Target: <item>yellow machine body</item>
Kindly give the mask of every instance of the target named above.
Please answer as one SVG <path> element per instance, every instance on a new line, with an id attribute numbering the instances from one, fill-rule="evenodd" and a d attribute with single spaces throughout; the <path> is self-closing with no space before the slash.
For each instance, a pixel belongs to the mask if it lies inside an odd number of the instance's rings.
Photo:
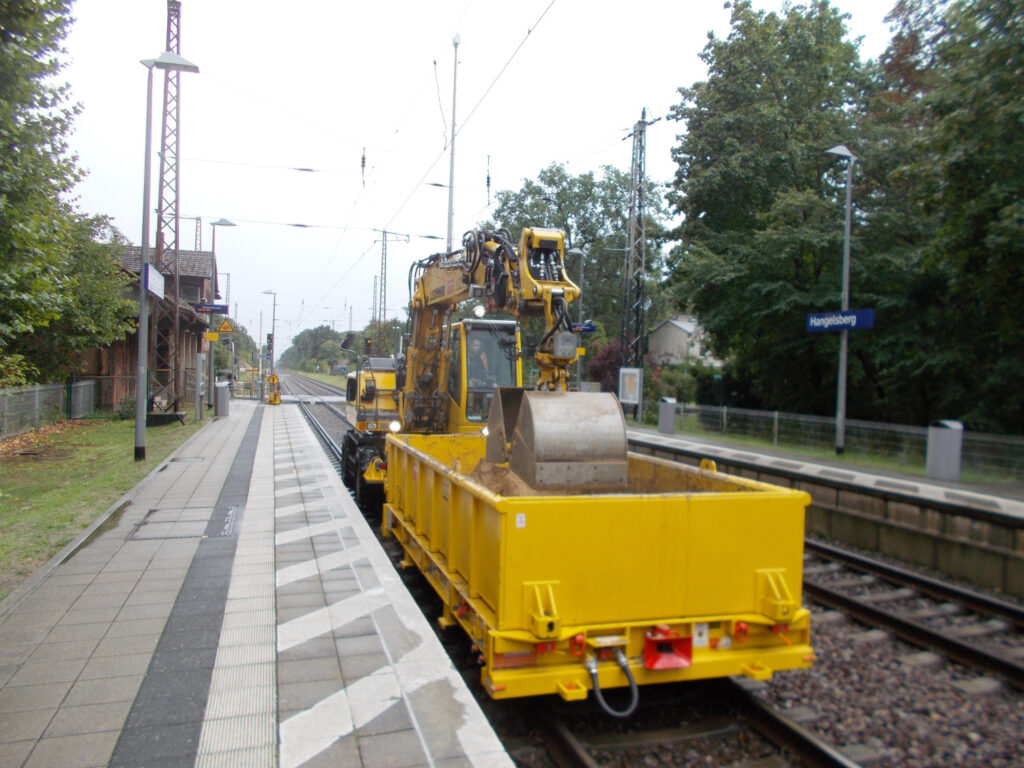
<path id="1" fill-rule="evenodd" d="M 383 462 L 384 436 L 397 425 L 399 393 L 396 383 L 396 368 L 394 359 L 389 357 L 370 357 L 362 360 L 358 370 L 347 375 L 345 417 L 353 427 L 344 436 L 342 442 L 342 478 L 346 485 L 355 491 L 357 503 L 362 506 L 378 502 L 382 495 L 385 468 Z"/>
<path id="2" fill-rule="evenodd" d="M 480 434 L 437 435 L 391 434 L 386 441 L 387 472 L 383 527 L 403 544 L 406 565 L 418 566 L 445 602 L 442 624 L 460 624 L 473 640 L 482 658 L 481 680 L 493 698 L 557 693 L 569 700 L 585 698 L 593 684 L 583 662 L 595 658 L 600 688 L 628 686 L 629 678 L 612 657 L 621 650 L 638 685 L 734 675 L 766 679 L 776 671 L 811 666 L 810 613 L 801 607 L 804 511 L 810 497 L 803 492 L 628 453 L 626 489 L 610 492 L 538 491 L 508 473 L 508 467 L 485 462 L 486 437 Z"/>
<path id="3" fill-rule="evenodd" d="M 385 433 L 389 431 L 389 425 L 398 418 L 398 393 L 394 360 L 390 358 L 370 358 L 367 364 L 361 366 L 359 370 L 348 374 L 345 411 L 346 419 L 359 431 L 373 433 Z"/>

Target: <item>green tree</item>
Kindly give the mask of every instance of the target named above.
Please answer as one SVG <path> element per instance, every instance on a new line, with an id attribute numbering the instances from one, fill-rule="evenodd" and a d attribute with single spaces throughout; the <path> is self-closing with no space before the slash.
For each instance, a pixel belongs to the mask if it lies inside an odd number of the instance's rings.
<path id="1" fill-rule="evenodd" d="M 1024 48 L 1021 1 L 955 3 L 900 0 L 890 18 L 898 30 L 881 61 L 877 84 L 860 127 L 866 138 L 860 201 L 863 212 L 863 239 L 872 245 L 862 256 L 873 282 L 872 302 L 884 310 L 884 330 L 878 333 L 867 364 L 880 395 L 878 417 L 921 423 L 940 417 L 960 418 L 972 429 L 1024 432 L 1024 411 L 1015 392 L 1024 368 L 1024 339 L 1015 306 L 1024 284 L 1021 271 L 1024 176 L 1024 94 L 1019 71 Z"/>
<path id="2" fill-rule="evenodd" d="M 561 164 L 552 164 L 540 172 L 536 180 L 525 179 L 520 190 L 500 190 L 493 219 L 509 231 L 515 243 L 524 227 L 551 227 L 565 231 L 567 249 L 580 248 L 586 255 L 582 266 L 579 257 L 571 254 L 566 257 L 566 267 L 571 280 L 579 284 L 582 267 L 583 314 L 598 326 L 599 332 L 584 339 L 589 356 L 608 337 L 618 338 L 621 328 L 621 308 L 623 288 L 623 267 L 628 241 L 628 220 L 630 201 L 630 175 L 607 165 L 598 179 L 592 171 L 575 177 L 570 175 Z M 648 180 L 646 188 L 646 250 L 651 322 L 662 319 L 671 304 L 662 297 L 661 287 L 664 264 L 661 253 L 668 236 L 665 206 L 659 185 Z M 578 307 L 572 306 L 570 310 L 574 321 L 578 314 Z"/>
<path id="3" fill-rule="evenodd" d="M 1018 306 L 1024 291 L 1024 63 L 1024 3 L 1020 0 L 974 0 L 952 4 L 945 16 L 945 32 L 934 46 L 936 82 L 924 101 L 930 128 L 922 143 L 920 156 L 931 204 L 941 223 L 936 241 L 928 256 L 935 269 L 947 271 L 951 278 L 945 300 L 955 320 L 944 329 L 958 354 L 945 374 L 960 385 L 948 393 L 945 405 L 976 429 L 1024 432 L 1024 408 L 1020 396 L 1020 382 L 1024 376 L 1024 328 Z"/>
<path id="4" fill-rule="evenodd" d="M 324 344 L 330 342 L 339 346 L 346 334 L 334 331 L 328 325 L 323 325 L 316 328 L 303 330 L 292 339 L 292 344 L 279 358 L 280 365 L 298 370 L 313 370 L 318 363 L 325 358 L 320 351 Z M 309 367 L 311 360 L 313 368 Z"/>
<path id="5" fill-rule="evenodd" d="M 853 353 L 863 384 L 855 393 L 861 414 L 874 419 L 907 423 L 925 423 L 943 413 L 944 387 L 951 352 L 941 328 L 948 321 L 942 300 L 949 280 L 944 269 L 924 256 L 936 237 L 939 219 L 926 203 L 927 193 L 919 163 L 922 138 L 928 130 L 924 99 L 934 86 L 934 43 L 942 24 L 939 0 L 901 0 L 889 18 L 897 31 L 879 62 L 868 69 L 872 81 L 857 125 L 859 161 L 856 168 L 859 249 L 855 252 L 853 290 L 857 305 L 876 308 L 876 328 L 864 343 L 859 339 Z"/>
<path id="6" fill-rule="evenodd" d="M 685 219 L 678 232 L 681 243 L 670 255 L 681 308 L 693 308 L 710 337 L 717 357 L 731 358 L 734 367 L 766 406 L 803 411 L 828 412 L 834 403 L 836 339 L 805 333 L 805 314 L 837 308 L 840 300 L 844 168 L 821 156 L 826 147 L 850 141 L 867 83 L 853 43 L 847 41 L 843 17 L 825 1 L 786 7 L 783 16 L 753 10 L 749 2 L 742 0 L 732 5 L 731 32 L 725 41 L 711 36 L 701 56 L 708 67 L 708 80 L 680 90 L 683 99 L 673 114 L 687 130 L 672 153 L 679 166 L 669 198 Z M 850 371 L 851 389 L 865 386 L 865 371 L 853 364 Z"/>
<path id="7" fill-rule="evenodd" d="M 320 346 L 318 353 L 319 357 L 326 360 L 330 371 L 332 370 L 344 356 L 341 349 L 339 341 L 333 339 L 323 342 Z"/>
<path id="8" fill-rule="evenodd" d="M 70 22 L 70 0 L 4 0 L 0 14 L 0 136 L 5 151 L 0 152 L 0 368 L 15 378 L 23 367 L 8 349 L 12 339 L 56 319 L 62 311 L 62 296 L 69 287 L 68 262 L 74 228 L 61 201 L 80 177 L 73 157 L 68 154 L 65 139 L 77 108 L 66 106 L 68 87 L 51 81 L 63 66 L 58 59 Z"/>
<path id="9" fill-rule="evenodd" d="M 69 251 L 61 263 L 61 295 L 54 301 L 55 317 L 13 337 L 6 348 L 9 354 L 22 355 L 38 380 L 59 380 L 83 368 L 82 352 L 87 349 L 106 345 L 123 338 L 136 327 L 137 303 L 127 297 L 134 279 L 120 267 L 118 259 L 125 246 L 124 238 L 103 218 L 66 213 L 65 223 Z"/>

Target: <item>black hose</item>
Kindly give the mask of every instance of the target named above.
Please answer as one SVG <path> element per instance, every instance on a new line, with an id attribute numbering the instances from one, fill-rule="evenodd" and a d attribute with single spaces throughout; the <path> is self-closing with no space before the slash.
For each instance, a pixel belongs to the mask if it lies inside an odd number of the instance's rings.
<path id="1" fill-rule="evenodd" d="M 585 662 L 585 666 L 591 677 L 594 694 L 601 709 L 610 716 L 618 718 L 625 718 L 631 716 L 637 708 L 639 701 L 639 690 L 636 682 L 629 667 L 628 660 L 623 652 L 616 649 L 616 660 L 626 675 L 630 685 L 631 699 L 629 704 L 625 710 L 616 710 L 610 707 L 605 700 L 599 686 L 596 660 L 589 655 Z"/>

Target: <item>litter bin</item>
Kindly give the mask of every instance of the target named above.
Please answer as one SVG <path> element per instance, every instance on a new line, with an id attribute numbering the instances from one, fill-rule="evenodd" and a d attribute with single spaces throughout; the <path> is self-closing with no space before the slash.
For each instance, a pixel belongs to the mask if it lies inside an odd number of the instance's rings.
<path id="1" fill-rule="evenodd" d="M 952 420 L 939 420 L 932 423 L 928 429 L 926 456 L 926 473 L 928 478 L 939 480 L 957 481 L 960 477 L 963 429 L 962 423 Z"/>
<path id="2" fill-rule="evenodd" d="M 659 404 L 658 432 L 672 435 L 675 430 L 676 398 L 668 397 L 662 397 Z"/>
<path id="3" fill-rule="evenodd" d="M 228 382 L 218 382 L 215 386 L 215 407 L 214 418 L 224 418 L 228 417 L 229 413 L 230 391 Z"/>

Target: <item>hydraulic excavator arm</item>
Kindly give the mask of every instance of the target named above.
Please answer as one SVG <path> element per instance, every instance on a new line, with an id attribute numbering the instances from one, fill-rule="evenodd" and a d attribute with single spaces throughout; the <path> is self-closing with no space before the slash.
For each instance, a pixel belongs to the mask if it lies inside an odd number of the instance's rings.
<path id="1" fill-rule="evenodd" d="M 534 354 L 539 370 L 536 389 L 567 391 L 569 366 L 576 361 L 576 337 L 571 328 L 567 306 L 580 297 L 580 288 L 567 277 L 564 265 L 564 233 L 548 229 L 523 229 L 518 248 L 512 245 L 508 230 L 472 230 L 464 236 L 462 250 L 448 254 L 435 254 L 415 263 L 410 270 L 410 334 L 404 366 L 400 370 L 399 380 L 404 396 L 403 428 L 411 431 L 444 432 L 446 420 L 444 395 L 451 352 L 445 345 L 453 311 L 463 302 L 478 298 L 492 311 L 505 311 L 517 319 L 543 315 L 546 328 Z"/>

